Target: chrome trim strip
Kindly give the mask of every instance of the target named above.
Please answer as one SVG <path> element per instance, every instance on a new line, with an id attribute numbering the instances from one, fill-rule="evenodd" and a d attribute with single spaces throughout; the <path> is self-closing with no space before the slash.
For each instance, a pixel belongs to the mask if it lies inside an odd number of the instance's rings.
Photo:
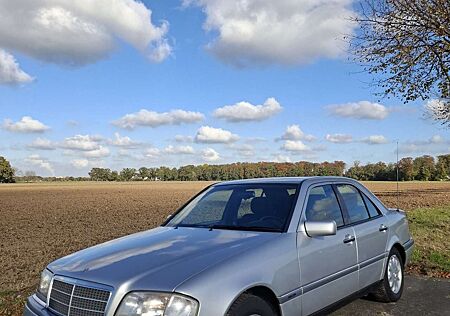
<path id="1" fill-rule="evenodd" d="M 69 305 L 58 300 L 53 298 L 50 299 L 62 305 L 69 307 L 70 306 L 70 302 Z"/>
<path id="2" fill-rule="evenodd" d="M 105 314 L 105 312 L 103 311 L 88 309 L 83 308 L 79 307 L 75 307 L 71 306 L 71 309 L 76 309 L 86 311 L 94 312 L 100 314 Z"/>
<path id="3" fill-rule="evenodd" d="M 282 304 L 301 295 L 303 295 L 313 290 L 330 282 L 334 281 L 351 273 L 358 271 L 358 265 L 350 267 L 333 274 L 327 276 L 323 278 L 309 283 L 303 286 L 293 290 L 285 294 L 278 298 L 280 304 Z"/>
<path id="4" fill-rule="evenodd" d="M 340 271 L 336 273 L 325 277 L 319 280 L 311 282 L 303 286 L 303 294 L 304 294 L 315 289 L 328 283 L 336 280 L 347 275 L 356 271 L 358 271 L 358 265 L 353 266 Z"/>
<path id="5" fill-rule="evenodd" d="M 380 260 L 382 260 L 386 257 L 386 253 L 382 253 L 382 254 L 376 256 L 370 259 L 364 261 L 360 263 L 359 264 L 359 269 L 361 269 L 376 262 Z"/>
<path id="6" fill-rule="evenodd" d="M 94 301 L 102 303 L 107 303 L 107 300 L 102 300 L 91 298 L 84 297 L 76 295 L 72 295 L 72 297 L 79 298 L 85 300 Z"/>
<path id="7" fill-rule="evenodd" d="M 278 298 L 280 304 L 282 304 L 290 300 L 302 295 L 302 287 L 295 289 L 292 291 L 285 294 Z"/>
<path id="8" fill-rule="evenodd" d="M 74 285 L 73 284 L 72 290 L 70 295 L 70 299 L 68 307 L 68 311 L 67 316 L 70 316 L 72 302 L 73 296 L 73 294 L 75 290 L 76 286 Z"/>
<path id="9" fill-rule="evenodd" d="M 406 251 L 410 249 L 414 244 L 415 243 L 413 239 L 412 238 L 410 239 L 406 242 L 403 245 L 403 246 L 405 250 Z"/>
<path id="10" fill-rule="evenodd" d="M 65 292 L 64 292 L 55 288 L 51 290 L 54 291 L 55 291 L 65 295 L 69 296 L 72 294 Z"/>

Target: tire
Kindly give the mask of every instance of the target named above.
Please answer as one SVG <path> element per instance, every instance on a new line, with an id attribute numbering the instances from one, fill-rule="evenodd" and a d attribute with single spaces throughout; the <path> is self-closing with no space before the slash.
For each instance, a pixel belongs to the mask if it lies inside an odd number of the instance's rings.
<path id="1" fill-rule="evenodd" d="M 278 313 L 271 304 L 262 298 L 248 293 L 244 293 L 234 302 L 227 313 L 227 316 L 249 316 L 253 315 L 266 316 L 271 316 L 278 315 Z"/>
<path id="2" fill-rule="evenodd" d="M 400 252 L 396 248 L 392 248 L 389 254 L 387 262 L 383 280 L 379 283 L 375 289 L 371 294 L 374 299 L 381 302 L 396 302 L 401 298 L 403 290 L 404 284 L 404 266 Z M 391 277 L 391 281 L 389 280 Z"/>

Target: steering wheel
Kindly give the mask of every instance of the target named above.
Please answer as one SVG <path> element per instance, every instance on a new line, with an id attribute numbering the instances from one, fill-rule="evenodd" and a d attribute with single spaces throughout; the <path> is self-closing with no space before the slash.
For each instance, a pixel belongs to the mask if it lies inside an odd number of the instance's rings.
<path id="1" fill-rule="evenodd" d="M 275 216 L 265 216 L 261 217 L 258 221 L 259 222 L 267 220 L 276 222 L 276 224 L 280 226 L 284 224 L 283 223 L 281 219 Z"/>

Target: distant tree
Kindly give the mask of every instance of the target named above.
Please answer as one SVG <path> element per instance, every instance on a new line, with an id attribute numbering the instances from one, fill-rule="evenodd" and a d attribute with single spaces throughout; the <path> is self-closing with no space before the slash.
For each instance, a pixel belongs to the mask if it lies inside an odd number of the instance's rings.
<path id="1" fill-rule="evenodd" d="M 120 173 L 120 179 L 123 181 L 131 181 L 135 175 L 136 173 L 136 169 L 132 168 L 124 168 Z"/>
<path id="2" fill-rule="evenodd" d="M 9 162 L 4 157 L 0 156 L 0 183 L 11 183 L 15 182 L 14 175 L 14 170 L 11 166 Z"/>
<path id="3" fill-rule="evenodd" d="M 108 181 L 120 181 L 120 177 L 118 172 L 116 171 L 111 171 L 109 175 L 107 175 L 108 179 Z"/>
<path id="4" fill-rule="evenodd" d="M 441 155 L 437 157 L 438 159 L 436 164 L 435 173 L 435 179 L 438 180 L 446 180 L 449 178 L 450 174 L 450 154 L 446 155 Z"/>
<path id="5" fill-rule="evenodd" d="M 112 174 L 110 169 L 106 168 L 92 168 L 90 172 L 89 171 L 89 175 L 92 181 L 113 181 L 111 176 Z"/>
<path id="6" fill-rule="evenodd" d="M 387 96 L 391 95 L 402 97 L 405 102 L 420 99 L 424 100 L 434 98 L 441 100 L 430 108 L 433 117 L 441 122 L 450 125 L 450 0 L 361 0 L 361 12 L 353 19 L 360 25 L 360 30 L 353 40 L 354 53 L 359 61 L 365 66 L 365 70 L 375 75 L 375 84 L 384 90 L 380 95 Z"/>
<path id="7" fill-rule="evenodd" d="M 139 178 L 142 180 L 147 180 L 151 179 L 151 171 L 150 169 L 145 167 L 140 167 L 138 171 Z"/>
<path id="8" fill-rule="evenodd" d="M 435 174 L 435 165 L 434 158 L 430 156 L 426 155 L 422 156 L 414 159 L 413 163 L 414 171 L 416 176 L 415 177 L 416 180 L 424 181 L 433 180 L 431 176 Z"/>
<path id="9" fill-rule="evenodd" d="M 399 172 L 399 179 L 403 181 L 410 181 L 414 179 L 414 173 L 413 158 L 410 157 L 406 157 L 401 159 L 398 164 Z"/>

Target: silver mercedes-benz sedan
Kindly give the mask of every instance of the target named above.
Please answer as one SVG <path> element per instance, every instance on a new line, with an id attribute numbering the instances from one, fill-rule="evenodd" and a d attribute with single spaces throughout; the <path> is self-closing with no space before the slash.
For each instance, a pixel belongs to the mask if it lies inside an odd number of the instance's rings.
<path id="1" fill-rule="evenodd" d="M 24 315 L 103 316 L 161 316 L 230 315 L 234 316 L 307 315 L 325 311 L 344 299 L 368 293 L 380 301 L 393 302 L 400 299 L 404 286 L 403 272 L 412 251 L 413 243 L 404 212 L 387 208 L 367 189 L 357 181 L 339 177 L 255 179 L 225 182 L 212 185 L 201 192 L 176 212 L 160 227 L 107 242 L 75 253 L 50 263 L 42 273 L 37 292 L 28 299 Z"/>

